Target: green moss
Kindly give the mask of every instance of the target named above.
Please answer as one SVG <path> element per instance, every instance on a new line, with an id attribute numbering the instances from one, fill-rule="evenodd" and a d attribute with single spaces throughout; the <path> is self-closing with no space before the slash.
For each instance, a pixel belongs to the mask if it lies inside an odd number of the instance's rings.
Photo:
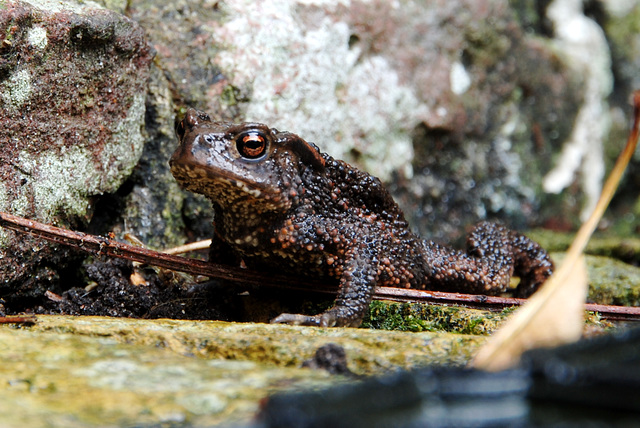
<path id="1" fill-rule="evenodd" d="M 495 28 L 500 24 L 505 25 L 506 21 L 490 20 L 475 20 L 469 22 L 469 24 L 465 29 L 465 36 L 466 46 L 464 52 L 466 56 L 470 59 L 472 63 L 482 67 L 489 67 L 494 64 L 511 48 L 512 41 L 504 34 L 506 28 Z"/>
<path id="2" fill-rule="evenodd" d="M 368 313 L 363 322 L 363 328 L 417 332 L 426 331 L 441 331 L 465 334 L 485 335 L 496 329 L 509 313 L 510 311 L 494 312 L 451 306 L 432 305 L 413 303 L 406 303 L 402 304 L 379 301 L 375 301 L 371 305 Z"/>
<path id="3" fill-rule="evenodd" d="M 228 85 L 224 87 L 224 88 L 220 96 L 221 101 L 228 106 L 233 106 L 237 105 L 240 101 L 245 101 L 245 97 L 242 95 L 242 91 L 237 87 L 233 85 Z"/>
<path id="4" fill-rule="evenodd" d="M 605 257 L 591 256 L 587 258 L 589 278 L 589 289 L 588 300 L 596 303 L 605 304 L 629 306 L 640 306 L 640 269 L 622 262 Z"/>

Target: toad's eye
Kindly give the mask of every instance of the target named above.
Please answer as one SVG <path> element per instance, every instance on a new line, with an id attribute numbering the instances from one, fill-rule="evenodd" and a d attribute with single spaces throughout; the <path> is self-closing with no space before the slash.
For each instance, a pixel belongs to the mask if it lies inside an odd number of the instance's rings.
<path id="1" fill-rule="evenodd" d="M 241 133 L 236 139 L 236 147 L 241 156 L 247 159 L 255 160 L 265 155 L 268 148 L 268 141 L 266 136 L 261 132 L 256 130 L 252 130 Z"/>

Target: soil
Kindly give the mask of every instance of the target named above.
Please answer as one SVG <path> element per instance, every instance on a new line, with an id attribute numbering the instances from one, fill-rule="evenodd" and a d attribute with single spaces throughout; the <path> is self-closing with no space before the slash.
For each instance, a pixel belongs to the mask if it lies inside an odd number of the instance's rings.
<path id="1" fill-rule="evenodd" d="M 74 286 L 58 293 L 47 291 L 42 299 L 28 300 L 0 300 L 0 316 L 23 313 L 44 314 L 84 315 L 156 319 L 161 318 L 200 320 L 215 320 L 245 322 L 266 322 L 283 312 L 320 313 L 331 303 L 331 297 L 321 297 L 310 304 L 310 293 L 258 288 L 214 280 L 207 280 L 157 268 L 136 266 L 131 261 L 113 258 L 93 261 L 84 265 L 84 279 L 73 281 L 84 286 Z"/>

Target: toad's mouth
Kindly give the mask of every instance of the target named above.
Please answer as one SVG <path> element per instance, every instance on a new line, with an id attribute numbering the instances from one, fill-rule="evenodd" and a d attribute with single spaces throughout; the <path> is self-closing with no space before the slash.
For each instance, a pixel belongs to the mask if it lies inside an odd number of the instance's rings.
<path id="1" fill-rule="evenodd" d="M 290 205 L 284 196 L 280 188 L 265 182 L 257 182 L 253 180 L 249 180 L 228 170 L 218 168 L 209 165 L 205 166 L 195 164 L 179 162 L 171 160 L 171 172 L 182 187 L 190 191 L 201 194 L 221 203 L 226 202 L 237 202 L 241 200 L 259 200 L 268 205 L 272 209 L 279 209 L 286 208 Z"/>

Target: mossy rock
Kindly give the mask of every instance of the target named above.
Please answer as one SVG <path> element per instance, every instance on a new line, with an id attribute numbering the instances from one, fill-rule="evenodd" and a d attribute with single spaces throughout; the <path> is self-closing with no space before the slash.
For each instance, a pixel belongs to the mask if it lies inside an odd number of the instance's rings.
<path id="1" fill-rule="evenodd" d="M 514 309 L 508 308 L 498 312 L 474 309 L 457 306 L 434 305 L 415 303 L 394 303 L 379 301 L 374 301 L 371 305 L 362 327 L 376 329 L 420 332 L 423 331 L 440 331 L 465 334 L 486 335 L 495 330 Z"/>

